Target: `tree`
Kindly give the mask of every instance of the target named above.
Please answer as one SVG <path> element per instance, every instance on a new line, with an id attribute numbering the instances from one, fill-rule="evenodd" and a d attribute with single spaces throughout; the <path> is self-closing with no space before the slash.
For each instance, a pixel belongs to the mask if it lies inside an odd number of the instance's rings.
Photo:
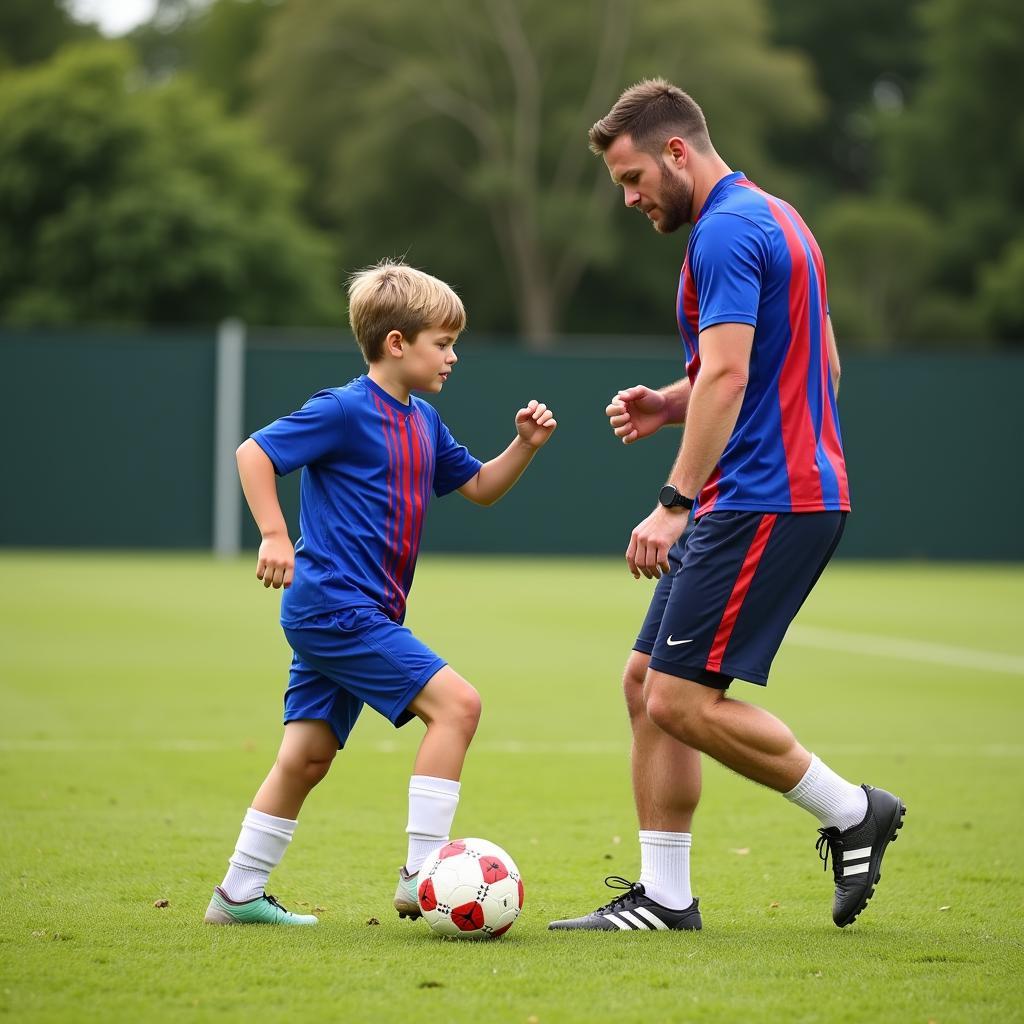
<path id="1" fill-rule="evenodd" d="M 260 49 L 270 20 L 283 4 L 282 0 L 159 0 L 152 17 L 130 34 L 129 41 L 134 45 L 149 76 L 156 80 L 163 80 L 182 72 L 189 74 L 201 85 L 215 91 L 230 112 L 243 112 L 251 102 L 250 66 L 254 56 Z"/>
<path id="2" fill-rule="evenodd" d="M 936 347 L 979 332 L 981 321 L 968 310 L 956 308 L 930 292 L 929 284 L 934 275 L 941 238 L 941 227 L 921 208 L 897 201 L 852 197 L 830 205 L 821 220 L 818 237 L 826 258 L 831 316 L 842 345 L 873 349 L 920 345 Z"/>
<path id="3" fill-rule="evenodd" d="M 818 0 L 812 3 L 797 3 L 792 0 L 769 0 L 775 42 L 783 46 L 795 47 L 809 58 L 826 104 L 824 121 L 777 134 L 772 151 L 804 171 L 804 187 L 812 209 L 843 191 L 864 194 L 875 186 L 880 170 L 874 113 L 878 108 L 899 109 L 910 99 L 920 75 L 920 47 L 921 27 L 914 13 L 922 0 L 894 3 L 889 0 Z"/>
<path id="4" fill-rule="evenodd" d="M 9 68 L 23 67 L 49 59 L 59 49 L 66 44 L 96 38 L 97 32 L 94 26 L 77 22 L 68 15 L 67 4 L 58 0 L 5 0 L 0 6 L 0 71 Z"/>
<path id="5" fill-rule="evenodd" d="M 928 0 L 921 9 L 925 35 L 923 58 L 925 71 L 913 102 L 903 111 L 894 111 L 882 120 L 888 151 L 887 191 L 923 208 L 941 226 L 932 285 L 963 307 L 972 307 L 978 319 L 985 315 L 987 328 L 1005 339 L 1012 326 L 1016 341 L 1024 343 L 1024 326 L 1012 311 L 1004 292 L 1020 271 L 1016 243 L 1024 233 L 1024 136 L 1018 98 L 1024 94 L 1024 21 L 1018 0 Z"/>
<path id="6" fill-rule="evenodd" d="M 64 51 L 51 63 L 0 78 L 0 319 L 9 323 L 162 323 L 215 320 L 232 313 L 260 323 L 321 322 L 337 318 L 329 247 L 301 224 L 293 205 L 299 182 L 280 160 L 268 153 L 247 125 L 229 120 L 185 78 L 157 88 L 140 87 L 140 75 L 129 50 L 120 44 L 100 43 Z"/>
<path id="7" fill-rule="evenodd" d="M 513 314 L 527 340 L 542 346 L 562 327 L 574 295 L 597 282 L 605 290 L 600 307 L 629 304 L 623 277 L 639 265 L 657 263 L 653 245 L 625 255 L 623 218 L 609 216 L 617 198 L 602 164 L 586 151 L 586 131 L 630 82 L 656 73 L 676 79 L 705 105 L 716 141 L 728 158 L 756 165 L 762 182 L 784 177 L 767 155 L 766 139 L 779 127 L 807 122 L 819 109 L 805 63 L 797 55 L 774 52 L 766 42 L 767 24 L 760 0 L 721 0 L 712 8 L 698 0 L 596 0 L 570 6 L 535 0 L 484 0 L 476 6 L 445 0 L 422 4 L 409 0 L 367 5 L 360 0 L 291 0 L 270 23 L 266 48 L 257 66 L 258 110 L 271 138 L 311 173 L 308 208 L 321 226 L 336 233 L 346 262 L 365 263 L 387 253 L 403 253 L 463 287 L 475 326 L 508 328 Z M 672 277 L 658 273 L 658 316 L 641 303 L 634 329 L 671 330 L 671 305 L 663 299 Z M 590 328 L 607 327 L 604 308 L 573 306 Z M 678 268 L 678 238 L 659 257 Z"/>

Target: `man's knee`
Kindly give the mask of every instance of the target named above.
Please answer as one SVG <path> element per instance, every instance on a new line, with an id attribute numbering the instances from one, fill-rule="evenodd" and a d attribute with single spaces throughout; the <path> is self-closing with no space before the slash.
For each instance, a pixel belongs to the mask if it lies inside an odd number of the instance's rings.
<path id="1" fill-rule="evenodd" d="M 699 684 L 658 673 L 649 674 L 643 691 L 644 705 L 648 718 L 662 730 L 690 745 L 699 748 L 699 740 L 704 731 L 708 700 L 713 695 L 702 693 Z"/>
<path id="2" fill-rule="evenodd" d="M 623 677 L 623 690 L 628 713 L 631 720 L 641 719 L 645 714 L 644 687 L 650 656 L 633 650 L 630 655 L 625 667 Z"/>

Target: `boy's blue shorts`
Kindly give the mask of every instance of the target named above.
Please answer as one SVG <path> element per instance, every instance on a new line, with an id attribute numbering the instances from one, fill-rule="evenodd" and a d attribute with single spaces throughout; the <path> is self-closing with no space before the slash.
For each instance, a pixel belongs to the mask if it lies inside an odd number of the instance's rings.
<path id="1" fill-rule="evenodd" d="M 831 558 L 841 538 L 846 518 L 846 512 L 770 513 L 724 510 L 705 513 L 669 552 L 670 573 L 660 579 L 633 650 L 650 655 L 650 669 L 725 690 L 735 677 L 765 686 L 773 660 L 792 621 Z"/>
<path id="2" fill-rule="evenodd" d="M 326 721 L 335 733 L 339 747 L 343 747 L 365 702 L 398 727 L 413 719 L 408 706 L 431 677 L 447 664 L 403 626 L 396 623 L 375 607 L 343 609 L 310 619 L 300 627 L 283 629 L 293 653 L 289 682 L 284 698 L 284 722 L 307 719 Z"/>

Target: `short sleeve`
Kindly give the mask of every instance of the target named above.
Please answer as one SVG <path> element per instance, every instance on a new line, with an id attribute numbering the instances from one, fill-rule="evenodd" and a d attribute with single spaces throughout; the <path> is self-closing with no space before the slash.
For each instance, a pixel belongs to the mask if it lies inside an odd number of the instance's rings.
<path id="1" fill-rule="evenodd" d="M 311 397 L 298 411 L 277 420 L 251 435 L 271 460 L 277 475 L 284 476 L 298 468 L 341 454 L 346 432 L 345 408 L 334 393 L 326 390 Z"/>
<path id="2" fill-rule="evenodd" d="M 698 223 L 696 245 L 691 248 L 690 265 L 698 297 L 699 331 L 723 323 L 742 323 L 756 326 L 762 284 L 768 264 L 767 240 L 759 227 L 744 218 L 727 213 L 710 214 Z"/>
<path id="3" fill-rule="evenodd" d="M 441 497 L 459 488 L 478 473 L 482 465 L 480 461 L 470 454 L 466 447 L 458 444 L 445 424 L 437 417 L 437 439 L 433 488 L 435 495 Z"/>

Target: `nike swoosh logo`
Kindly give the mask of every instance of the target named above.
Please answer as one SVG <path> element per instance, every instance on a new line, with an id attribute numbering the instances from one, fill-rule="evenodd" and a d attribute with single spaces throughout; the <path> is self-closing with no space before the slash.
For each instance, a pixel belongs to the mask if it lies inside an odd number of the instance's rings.
<path id="1" fill-rule="evenodd" d="M 673 640 L 671 636 L 669 636 L 666 641 L 667 645 L 671 646 L 675 646 L 694 642 L 694 639 L 680 640 Z"/>

